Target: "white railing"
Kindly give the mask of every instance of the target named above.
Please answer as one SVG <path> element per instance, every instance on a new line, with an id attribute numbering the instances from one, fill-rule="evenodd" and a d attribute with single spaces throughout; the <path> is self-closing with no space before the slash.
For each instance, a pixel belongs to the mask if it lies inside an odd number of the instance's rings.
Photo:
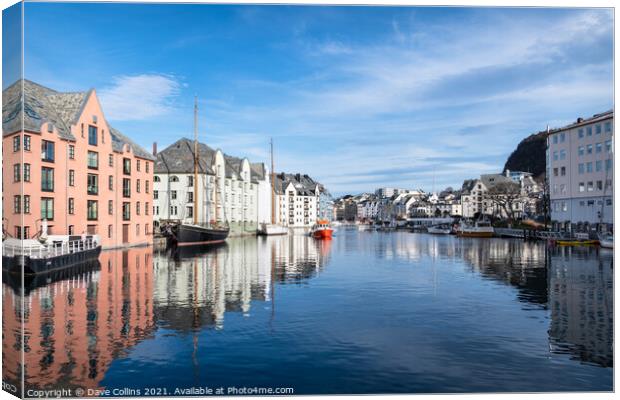
<path id="1" fill-rule="evenodd" d="M 65 255 L 94 249 L 98 247 L 99 245 L 97 241 L 92 239 L 80 240 L 51 243 L 46 246 L 42 245 L 33 246 L 29 245 L 14 245 L 3 243 L 2 250 L 4 256 L 28 256 L 31 258 L 47 258 Z"/>

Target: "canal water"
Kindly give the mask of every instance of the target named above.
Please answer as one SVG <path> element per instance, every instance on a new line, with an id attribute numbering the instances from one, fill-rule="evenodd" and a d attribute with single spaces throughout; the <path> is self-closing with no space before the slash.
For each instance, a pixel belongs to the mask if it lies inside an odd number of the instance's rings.
<path id="1" fill-rule="evenodd" d="M 24 303 L 25 340 L 22 344 L 19 332 L 20 298 L 13 282 L 5 275 L 3 286 L 4 379 L 15 383 L 20 373 L 20 346 L 25 348 L 27 388 L 71 388 L 110 390 L 109 394 L 148 394 L 147 389 L 156 388 L 155 394 L 205 393 L 198 388 L 292 388 L 296 394 L 331 393 L 401 393 L 612 390 L 613 252 L 597 248 L 548 248 L 545 244 L 506 239 L 473 239 L 402 232 L 377 232 L 340 229 L 332 241 L 317 241 L 302 234 L 282 237 L 230 239 L 227 244 L 216 249 L 155 252 L 150 248 L 103 252 L 98 262 L 60 275 L 27 282 Z"/>

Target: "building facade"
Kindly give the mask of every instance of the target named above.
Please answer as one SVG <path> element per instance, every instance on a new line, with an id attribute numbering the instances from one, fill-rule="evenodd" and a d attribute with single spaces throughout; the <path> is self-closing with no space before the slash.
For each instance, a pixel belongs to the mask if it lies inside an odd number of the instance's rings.
<path id="1" fill-rule="evenodd" d="M 297 173 L 297 174 L 278 173 L 275 178 L 276 198 L 276 224 L 291 227 L 309 227 L 315 224 L 319 216 L 320 192 L 320 184 L 315 181 L 307 175 Z"/>
<path id="2" fill-rule="evenodd" d="M 98 234 L 104 248 L 152 244 L 152 200 L 153 156 L 108 124 L 94 88 L 86 92 L 61 93 L 24 79 L 3 90 L 3 231 L 6 236 L 18 238 L 37 238 L 45 220 L 48 226 L 48 234 L 65 235 Z"/>
<path id="3" fill-rule="evenodd" d="M 232 234 L 256 233 L 259 220 L 270 220 L 270 195 L 266 169 L 263 164 L 251 164 L 247 158 L 241 159 L 224 154 L 221 150 L 215 150 L 202 143 L 198 143 L 198 172 L 196 181 L 194 173 L 194 140 L 183 138 L 156 154 L 154 185 L 154 207 L 153 212 L 156 226 L 160 226 L 163 221 L 172 221 L 193 224 L 195 216 L 199 223 L 229 224 Z"/>
<path id="4" fill-rule="evenodd" d="M 551 219 L 556 222 L 574 228 L 578 226 L 592 226 L 601 223 L 609 225 L 613 223 L 613 166 L 614 162 L 613 149 L 614 116 L 612 110 L 586 119 L 580 118 L 573 124 L 551 131 L 547 139 L 547 172 L 550 196 Z"/>

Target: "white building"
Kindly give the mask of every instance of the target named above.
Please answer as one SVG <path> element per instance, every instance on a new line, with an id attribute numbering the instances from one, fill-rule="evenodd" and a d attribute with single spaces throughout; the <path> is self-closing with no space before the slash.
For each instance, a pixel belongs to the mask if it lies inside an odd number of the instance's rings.
<path id="1" fill-rule="evenodd" d="M 319 214 L 320 190 L 320 185 L 307 175 L 279 173 L 275 176 L 276 200 L 276 223 L 284 226 L 295 227 L 310 227 L 317 221 Z"/>
<path id="2" fill-rule="evenodd" d="M 198 143 L 198 181 L 194 183 L 194 144 L 192 140 L 183 138 L 168 147 L 156 155 L 154 182 L 154 214 L 155 226 L 168 220 L 192 223 L 196 212 L 198 222 L 228 223 L 232 234 L 255 233 L 260 219 L 270 220 L 270 202 L 265 200 L 265 191 L 269 195 L 270 188 L 266 169 L 263 164 L 251 164 L 246 158 L 242 159 L 226 155 L 220 150 L 213 150 L 203 143 Z M 194 209 L 195 205 L 194 196 L 198 196 L 198 210 Z"/>
<path id="3" fill-rule="evenodd" d="M 551 214 L 551 219 L 559 223 L 576 225 L 613 224 L 613 166 L 614 162 L 613 147 L 614 115 L 612 110 L 586 119 L 579 118 L 575 123 L 552 131 L 547 138 L 547 174 L 549 183 Z"/>

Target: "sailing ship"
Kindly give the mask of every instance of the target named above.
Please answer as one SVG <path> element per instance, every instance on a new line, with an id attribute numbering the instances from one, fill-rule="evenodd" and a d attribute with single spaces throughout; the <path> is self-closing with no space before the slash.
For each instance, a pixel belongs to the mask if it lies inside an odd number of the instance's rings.
<path id="1" fill-rule="evenodd" d="M 287 227 L 280 225 L 276 223 L 276 217 L 275 194 L 276 193 L 275 186 L 276 182 L 275 181 L 274 156 L 273 158 L 273 140 L 270 141 L 271 161 L 271 223 L 262 223 L 258 231 L 258 234 L 266 236 L 279 235 L 286 235 L 289 231 Z"/>
<path id="2" fill-rule="evenodd" d="M 197 117 L 198 111 L 197 100 L 195 97 L 194 108 L 194 182 L 196 182 L 196 190 L 193 197 L 194 203 L 193 224 L 181 223 L 171 225 L 166 229 L 165 234 L 167 234 L 169 241 L 174 245 L 180 246 L 195 245 L 205 245 L 222 243 L 227 239 L 230 229 L 228 225 L 222 227 L 216 223 L 212 224 L 206 221 L 199 221 L 198 194 L 198 178 L 199 158 L 197 132 Z M 217 190 L 215 196 L 217 202 Z M 216 187 L 217 185 L 217 174 L 216 176 Z M 207 189 L 204 193 L 208 193 Z M 217 203 L 216 205 L 216 213 L 217 211 Z"/>

